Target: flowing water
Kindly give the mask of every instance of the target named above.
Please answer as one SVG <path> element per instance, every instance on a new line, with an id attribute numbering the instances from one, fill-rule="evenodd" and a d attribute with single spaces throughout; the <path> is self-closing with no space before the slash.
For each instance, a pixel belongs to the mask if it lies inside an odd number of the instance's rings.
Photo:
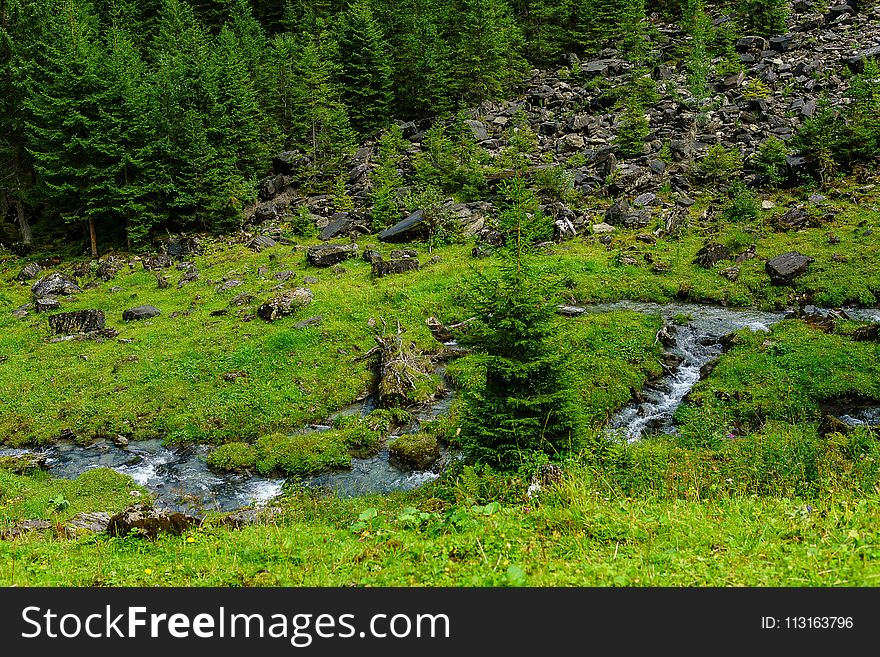
<path id="1" fill-rule="evenodd" d="M 46 453 L 49 471 L 58 477 L 73 478 L 92 468 L 107 467 L 130 476 L 138 483 L 150 489 L 163 506 L 187 511 L 232 510 L 251 505 L 263 505 L 281 493 L 286 479 L 236 474 L 221 474 L 210 471 L 205 460 L 210 447 L 197 445 L 165 446 L 160 439 L 133 442 L 123 448 L 105 440 L 86 447 L 64 441 L 36 450 L 0 449 L 0 455 L 15 455 L 34 451 Z M 701 368 L 719 356 L 722 350 L 720 338 L 736 330 L 768 331 L 771 326 L 785 317 L 786 313 L 734 309 L 693 304 L 655 304 L 624 301 L 567 308 L 567 314 L 587 314 L 626 310 L 661 315 L 668 323 L 674 343 L 666 349 L 666 354 L 681 362 L 668 373 L 649 383 L 641 393 L 641 400 L 628 405 L 613 416 L 607 430 L 622 434 L 631 441 L 653 432 L 674 432 L 672 418 L 675 410 L 700 377 Z M 354 458 L 351 469 L 327 472 L 302 479 L 300 483 L 308 487 L 328 489 L 341 496 L 353 496 L 413 489 L 437 477 L 435 472 L 416 472 L 401 470 L 390 463 L 387 445 L 370 458 Z M 421 423 L 448 413 L 454 394 L 450 384 L 443 376 L 448 392 L 428 408 L 415 414 L 413 422 L 399 431 L 417 432 Z M 859 406 L 842 410 L 838 415 L 849 424 L 880 425 L 880 407 Z M 309 431 L 326 431 L 334 418 L 343 415 L 365 415 L 375 408 L 375 397 L 340 410 L 328 419 L 328 425 L 311 425 Z M 880 310 L 876 309 L 846 310 L 852 319 L 880 322 Z"/>
<path id="2" fill-rule="evenodd" d="M 660 315 L 666 320 L 675 343 L 665 349 L 665 353 L 681 361 L 679 366 L 671 368 L 671 372 L 648 384 L 641 392 L 641 399 L 628 405 L 613 416 L 606 427 L 609 432 L 623 435 L 630 442 L 653 433 L 674 433 L 673 414 L 687 394 L 699 380 L 701 369 L 720 355 L 723 349 L 720 339 L 731 332 L 747 328 L 753 331 L 769 331 L 773 324 L 785 318 L 788 313 L 680 303 L 656 304 L 624 301 L 619 303 L 599 304 L 569 308 L 572 315 L 581 310 L 585 313 L 600 313 L 618 310 L 627 310 Z M 863 321 L 880 321 L 880 309 L 847 309 L 847 313 L 851 318 Z M 821 309 L 814 310 L 822 314 L 828 312 Z"/>

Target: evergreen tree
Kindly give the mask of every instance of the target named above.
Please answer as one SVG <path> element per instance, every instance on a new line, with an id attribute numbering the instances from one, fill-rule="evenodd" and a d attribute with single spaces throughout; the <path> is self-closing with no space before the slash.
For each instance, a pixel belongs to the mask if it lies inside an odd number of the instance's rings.
<path id="1" fill-rule="evenodd" d="M 516 83 L 525 63 L 519 54 L 522 46 L 522 34 L 512 17 L 506 3 L 493 0 L 460 0 L 455 8 L 457 41 L 452 53 L 450 64 L 453 79 L 452 90 L 459 103 L 464 106 L 488 99 L 499 98 Z"/>
<path id="2" fill-rule="evenodd" d="M 101 114 L 107 100 L 108 86 L 99 69 L 103 54 L 98 44 L 96 17 L 72 0 L 64 0 L 51 16 L 25 104 L 27 112 L 27 148 L 33 159 L 38 182 L 38 190 L 64 221 L 88 221 L 92 255 L 97 255 L 96 223 L 103 213 L 101 198 L 108 173 L 108 163 L 104 156 L 106 136 L 101 132 Z"/>
<path id="3" fill-rule="evenodd" d="M 8 215 L 14 216 L 24 245 L 31 245 L 32 235 L 27 206 L 31 191 L 32 169 L 29 155 L 26 150 L 26 114 L 24 107 L 28 84 L 46 14 L 46 7 L 30 0 L 3 0 L 0 4 L 0 222 Z"/>
<path id="4" fill-rule="evenodd" d="M 351 125 L 361 135 L 372 135 L 387 123 L 391 114 L 393 73 L 383 36 L 366 0 L 358 0 L 341 14 L 336 29 L 339 57 L 339 81 L 342 86 L 343 99 L 348 108 Z"/>
<path id="5" fill-rule="evenodd" d="M 248 178 L 265 169 L 269 154 L 263 128 L 265 121 L 238 40 L 231 30 L 224 26 L 217 39 L 218 105 L 221 118 L 220 141 L 219 147 L 222 152 L 234 154 L 235 166 L 243 178 Z"/>
<path id="6" fill-rule="evenodd" d="M 328 177 L 335 175 L 344 155 L 355 146 L 355 136 L 350 125 L 346 107 L 341 101 L 342 90 L 336 83 L 335 57 L 329 40 L 305 34 L 297 38 L 288 35 L 280 35 L 274 40 L 278 86 L 277 96 L 280 115 L 289 135 L 289 143 L 305 152 L 312 160 L 312 182 L 320 170 Z"/>
<path id="7" fill-rule="evenodd" d="M 580 446 L 580 416 L 565 367 L 565 356 L 555 342 L 558 338 L 558 319 L 556 313 L 558 286 L 540 274 L 527 255 L 529 226 L 537 213 L 537 202 L 518 177 L 506 188 L 510 201 L 501 218 L 508 240 L 509 250 L 498 273 L 476 272 L 469 284 L 467 298 L 469 310 L 477 317 L 464 342 L 476 349 L 485 372 L 479 385 L 465 392 L 461 421 L 462 436 L 465 447 L 475 459 L 508 469 L 533 461 L 535 453 L 557 458 Z"/>

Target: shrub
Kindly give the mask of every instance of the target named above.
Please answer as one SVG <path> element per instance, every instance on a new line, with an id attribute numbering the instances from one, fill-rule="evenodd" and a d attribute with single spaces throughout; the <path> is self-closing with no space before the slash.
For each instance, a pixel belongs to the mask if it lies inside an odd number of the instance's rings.
<path id="1" fill-rule="evenodd" d="M 760 145 L 750 160 L 751 167 L 756 172 L 766 177 L 771 186 L 778 186 L 785 181 L 787 165 L 786 159 L 789 153 L 788 146 L 781 140 L 775 137 L 770 137 Z"/>
<path id="2" fill-rule="evenodd" d="M 737 0 L 737 13 L 744 27 L 746 33 L 767 37 L 786 32 L 786 20 L 789 13 L 788 0 Z"/>
<path id="3" fill-rule="evenodd" d="M 707 153 L 698 163 L 696 167 L 697 176 L 702 180 L 720 183 L 725 183 L 742 172 L 743 164 L 742 154 L 734 148 L 726 149 L 722 144 L 716 144 L 709 148 Z"/>
<path id="4" fill-rule="evenodd" d="M 740 224 L 747 224 L 752 223 L 760 217 L 761 210 L 759 200 L 756 194 L 740 182 L 737 181 L 729 190 L 730 197 L 723 210 L 722 215 L 724 220 L 729 223 Z"/>
<path id="5" fill-rule="evenodd" d="M 633 157 L 643 154 L 646 139 L 650 133 L 650 126 L 643 105 L 630 99 L 626 107 L 618 133 L 614 139 L 614 141 L 622 155 Z"/>

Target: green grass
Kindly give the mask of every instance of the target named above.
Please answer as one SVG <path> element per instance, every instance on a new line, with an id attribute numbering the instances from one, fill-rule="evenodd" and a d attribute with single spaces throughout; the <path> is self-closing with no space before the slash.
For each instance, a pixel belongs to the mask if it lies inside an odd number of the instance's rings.
<path id="1" fill-rule="evenodd" d="M 880 344 L 869 342 L 852 342 L 847 335 L 824 333 L 799 320 L 787 320 L 774 325 L 770 333 L 739 331 L 732 350 L 721 357 L 709 376 L 694 387 L 686 403 L 678 409 L 676 419 L 681 431 L 681 440 L 688 444 L 716 444 L 727 435 L 744 435 L 760 430 L 766 421 L 775 420 L 794 425 L 816 423 L 820 420 L 820 402 L 848 397 L 863 397 L 880 401 Z"/>
<path id="2" fill-rule="evenodd" d="M 208 523 L 180 537 L 163 535 L 155 541 L 95 535 L 70 541 L 34 534 L 0 544 L 0 585 L 129 586 L 413 586 L 803 586 L 874 585 L 880 575 L 880 497 L 875 493 L 857 497 L 842 491 L 814 499 L 734 495 L 705 500 L 624 495 L 612 488 L 591 468 L 574 465 L 560 488 L 543 493 L 538 501 L 525 498 L 522 484 L 513 482 L 500 503 L 473 500 L 466 475 L 447 485 L 457 487 L 460 498 L 442 501 L 438 485 L 409 495 L 343 500 L 300 493 L 284 499 L 282 515 L 269 523 L 233 530 Z"/>

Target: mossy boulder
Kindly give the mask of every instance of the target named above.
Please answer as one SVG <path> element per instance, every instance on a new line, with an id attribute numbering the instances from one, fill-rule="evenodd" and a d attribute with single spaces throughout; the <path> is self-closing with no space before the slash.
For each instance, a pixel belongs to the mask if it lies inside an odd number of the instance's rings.
<path id="1" fill-rule="evenodd" d="M 428 470 L 438 461 L 441 455 L 437 437 L 424 433 L 402 435 L 389 445 L 391 463 L 402 468 L 416 470 Z"/>
<path id="2" fill-rule="evenodd" d="M 23 454 L 19 455 L 12 455 L 0 456 L 0 469 L 6 470 L 16 474 L 27 474 L 39 470 L 43 470 L 47 469 L 46 458 L 45 454 Z"/>

